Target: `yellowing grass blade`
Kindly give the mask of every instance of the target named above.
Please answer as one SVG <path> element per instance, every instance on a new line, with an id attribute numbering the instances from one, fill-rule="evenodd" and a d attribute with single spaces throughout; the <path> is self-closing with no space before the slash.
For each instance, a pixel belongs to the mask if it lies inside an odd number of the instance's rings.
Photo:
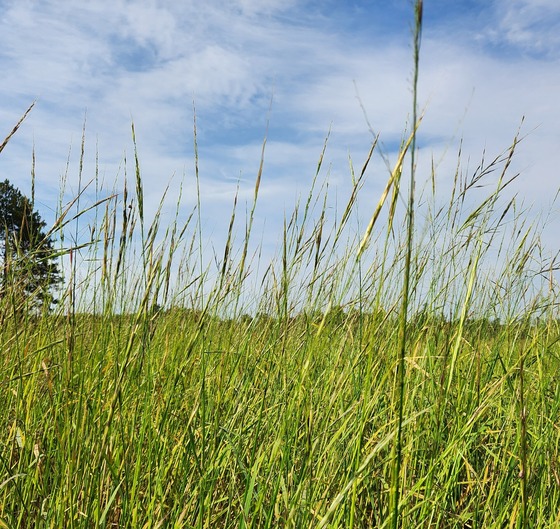
<path id="1" fill-rule="evenodd" d="M 375 210 L 360 244 L 358 251 L 357 257 L 360 258 L 368 243 L 371 233 L 392 186 L 400 177 L 402 170 L 402 165 L 407 152 L 422 120 L 422 117 L 420 117 L 414 129 L 407 140 L 400 153 L 397 161 Z"/>

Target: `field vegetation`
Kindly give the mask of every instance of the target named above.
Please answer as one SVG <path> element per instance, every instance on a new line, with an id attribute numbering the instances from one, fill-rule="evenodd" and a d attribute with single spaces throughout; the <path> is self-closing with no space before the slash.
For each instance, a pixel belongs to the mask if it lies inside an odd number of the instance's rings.
<path id="1" fill-rule="evenodd" d="M 204 259 L 200 204 L 184 219 L 179 213 L 164 227 L 159 212 L 151 220 L 144 214 L 143 174 L 136 154 L 132 180 L 119 183 L 120 191 L 103 189 L 96 174 L 71 201 L 61 201 L 51 235 L 64 262 L 65 282 L 53 311 L 22 312 L 21 297 L 4 293 L 0 298 L 0 425 L 0 527 L 341 528 L 394 527 L 483 528 L 560 527 L 560 320 L 558 314 L 557 262 L 548 256 L 539 239 L 542 222 L 532 219 L 510 190 L 517 178 L 508 169 L 521 140 L 518 134 L 505 151 L 467 171 L 458 153 L 455 175 L 417 175 L 414 156 L 417 125 L 416 100 L 413 116 L 380 199 L 362 195 L 370 161 L 380 148 L 375 138 L 361 168 L 351 169 L 352 188 L 337 218 L 330 218 L 320 158 L 308 192 L 285 217 L 277 254 L 270 262 L 261 262 L 252 232 L 263 168 L 255 180 L 254 200 L 242 220 L 235 199 L 222 253 L 209 263 Z M 416 3 L 415 70 L 417 75 L 422 3 Z M 439 178 L 453 181 L 449 192 L 439 192 Z M 367 204 L 369 225 L 358 222 Z M 239 224 L 244 236 L 235 238 Z M 80 168 L 79 181 L 88 181 Z"/>

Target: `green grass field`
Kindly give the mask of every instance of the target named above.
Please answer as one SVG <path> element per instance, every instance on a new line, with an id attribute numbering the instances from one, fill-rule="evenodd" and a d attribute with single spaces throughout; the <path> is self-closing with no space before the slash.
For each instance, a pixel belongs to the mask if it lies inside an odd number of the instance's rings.
<path id="1" fill-rule="evenodd" d="M 560 528 L 560 325 L 555 267 L 538 241 L 540 227 L 510 195 L 508 168 L 519 138 L 501 154 L 467 174 L 459 158 L 450 193 L 441 195 L 436 184 L 440 176 L 415 174 L 415 132 L 408 131 L 382 197 L 361 197 L 368 164 L 378 147 L 375 141 L 362 169 L 352 174 L 352 188 L 336 220 L 329 217 L 320 163 L 307 195 L 286 217 L 276 258 L 259 263 L 251 234 L 262 174 L 257 175 L 253 203 L 241 222 L 235 204 L 222 255 L 210 265 L 203 258 L 200 203 L 186 220 L 177 215 L 168 226 L 145 218 L 141 169 L 136 158 L 135 192 L 116 193 L 99 188 L 94 199 L 80 198 L 60 207 L 54 230 L 67 266 L 61 301 L 51 313 L 32 314 L 15 294 L 0 297 L 0 440 L 0 527 L 227 528 L 231 527 L 356 528 L 378 527 L 491 528 Z M 415 49 L 418 53 L 421 5 L 418 1 Z M 68 235 L 79 230 L 92 235 L 85 243 Z M 358 207 L 372 218 L 368 226 L 359 223 Z M 242 223 L 244 236 L 236 240 L 235 227 Z"/>

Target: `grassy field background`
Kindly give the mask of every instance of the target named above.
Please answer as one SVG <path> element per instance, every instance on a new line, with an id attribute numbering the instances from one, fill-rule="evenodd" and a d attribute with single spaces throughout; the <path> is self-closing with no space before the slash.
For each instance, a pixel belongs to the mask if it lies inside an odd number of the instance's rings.
<path id="1" fill-rule="evenodd" d="M 466 172 L 459 154 L 451 191 L 441 194 L 437 174 L 415 175 L 415 129 L 405 132 L 399 160 L 389 172 L 385 191 L 374 203 L 361 195 L 369 161 L 378 148 L 375 140 L 363 166 L 351 174 L 353 187 L 336 219 L 329 216 L 320 160 L 308 194 L 286 216 L 276 257 L 263 263 L 251 235 L 261 176 L 257 175 L 253 201 L 241 221 L 235 198 L 223 253 L 205 261 L 199 202 L 189 217 L 162 226 L 160 214 L 145 219 L 142 174 L 136 155 L 134 183 L 121 183 L 121 192 L 103 189 L 94 177 L 95 197 L 85 193 L 62 205 L 52 233 L 59 241 L 67 278 L 60 302 L 51 313 L 35 314 L 15 295 L 0 298 L 0 425 L 0 527 L 208 527 L 426 527 L 467 528 L 560 527 L 559 338 L 557 264 L 539 244 L 539 221 L 531 221 L 518 198 L 508 193 L 516 178 L 507 171 L 520 139 L 516 136 L 506 151 Z M 422 2 L 417 2 L 416 54 L 419 48 Z M 366 203 L 372 216 L 368 225 L 359 220 Z"/>

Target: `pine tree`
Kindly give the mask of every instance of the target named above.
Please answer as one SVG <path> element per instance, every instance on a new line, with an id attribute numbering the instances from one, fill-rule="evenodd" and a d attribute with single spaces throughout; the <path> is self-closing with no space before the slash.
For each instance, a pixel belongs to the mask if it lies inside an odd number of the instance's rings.
<path id="1" fill-rule="evenodd" d="M 0 299 L 8 297 L 12 307 L 19 312 L 24 311 L 50 309 L 55 301 L 52 290 L 61 280 L 58 264 L 55 258 L 52 238 L 45 231 L 46 224 L 41 218 L 38 212 L 33 210 L 33 206 L 29 199 L 25 196 L 7 180 L 0 182 L 0 256 L 2 268 L 2 275 L 0 281 Z"/>

